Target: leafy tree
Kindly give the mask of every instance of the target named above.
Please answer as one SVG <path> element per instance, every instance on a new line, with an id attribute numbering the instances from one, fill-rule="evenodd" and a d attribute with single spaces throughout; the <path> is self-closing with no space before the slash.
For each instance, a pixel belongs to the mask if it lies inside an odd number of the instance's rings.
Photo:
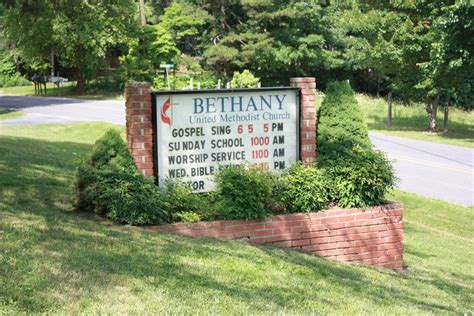
<path id="1" fill-rule="evenodd" d="M 122 69 L 125 73 L 125 80 L 152 81 L 158 67 L 160 63 L 173 61 L 179 53 L 179 50 L 174 42 L 171 34 L 160 24 L 155 25 L 146 25 L 136 31 L 134 36 L 128 43 L 128 53 L 120 58 L 122 65 Z"/>
<path id="2" fill-rule="evenodd" d="M 133 0 L 99 1 L 69 0 L 51 1 L 7 0 L 6 4 L 8 9 L 7 13 L 6 32 L 9 38 L 15 41 L 22 57 L 28 61 L 41 60 L 47 60 L 52 52 L 58 56 L 61 64 L 75 69 L 78 91 L 84 91 L 86 79 L 93 76 L 111 48 L 127 43 L 129 39 L 128 32 L 136 23 L 135 14 L 137 10 L 136 4 Z"/>

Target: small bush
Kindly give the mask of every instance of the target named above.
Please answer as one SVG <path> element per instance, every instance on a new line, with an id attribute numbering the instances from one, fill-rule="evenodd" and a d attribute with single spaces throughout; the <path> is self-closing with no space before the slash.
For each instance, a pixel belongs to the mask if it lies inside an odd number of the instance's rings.
<path id="1" fill-rule="evenodd" d="M 275 176 L 268 171 L 261 170 L 251 166 L 241 165 L 243 166 L 233 166 L 221 167 L 216 175 L 217 193 L 219 197 L 224 217 L 230 219 L 262 219 L 270 214 L 269 207 L 272 200 L 272 192 L 275 185 Z"/>
<path id="2" fill-rule="evenodd" d="M 152 181 L 145 178 L 137 169 L 125 143 L 118 132 L 114 130 L 109 130 L 97 141 L 89 158 L 82 162 L 78 168 L 74 185 L 74 207 L 79 210 L 92 211 L 121 223 L 137 225 L 158 224 L 168 221 L 168 215 L 164 207 L 164 199 L 163 195 Z"/>
<path id="3" fill-rule="evenodd" d="M 231 81 L 231 87 L 234 88 L 256 88 L 260 79 L 256 77 L 248 70 L 244 70 L 242 73 L 236 72 L 234 72 L 233 77 Z"/>
<path id="4" fill-rule="evenodd" d="M 370 148 L 371 145 L 369 140 L 367 127 L 364 121 L 363 114 L 359 107 L 353 91 L 347 82 L 331 82 L 328 86 L 325 98 L 318 112 L 318 137 L 317 141 L 318 147 L 318 155 L 327 155 L 331 154 L 337 156 L 346 149 L 350 149 L 354 146 L 358 146 L 364 148 Z"/>
<path id="5" fill-rule="evenodd" d="M 343 207 L 362 207 L 380 204 L 384 202 L 386 193 L 393 188 L 396 182 L 392 165 L 384 156 L 381 152 L 368 149 L 362 149 L 355 147 L 349 152 L 337 158 L 332 157 L 318 158 L 318 164 L 324 171 L 331 183 L 329 192 L 332 201 Z"/>
<path id="6" fill-rule="evenodd" d="M 181 221 L 179 220 L 188 221 L 192 216 L 195 220 L 198 217 L 197 221 L 201 220 L 205 216 L 204 212 L 208 209 L 207 200 L 203 195 L 193 193 L 190 187 L 181 182 L 175 181 L 166 181 L 163 192 L 165 197 L 164 205 L 172 221 Z"/>
<path id="7" fill-rule="evenodd" d="M 7 87 L 24 86 L 28 86 L 32 84 L 30 81 L 18 74 L 15 74 L 10 76 L 0 75 L 0 87 Z"/>
<path id="8" fill-rule="evenodd" d="M 289 212 L 307 212 L 322 209 L 328 206 L 329 200 L 329 190 L 330 182 L 327 176 L 322 170 L 318 170 L 315 166 L 306 166 L 302 164 L 297 164 L 284 175 L 282 180 L 283 184 L 281 192 L 282 199 Z"/>
<path id="9" fill-rule="evenodd" d="M 180 215 L 181 220 L 186 223 L 195 223 L 201 221 L 201 215 L 195 212 L 181 212 Z"/>

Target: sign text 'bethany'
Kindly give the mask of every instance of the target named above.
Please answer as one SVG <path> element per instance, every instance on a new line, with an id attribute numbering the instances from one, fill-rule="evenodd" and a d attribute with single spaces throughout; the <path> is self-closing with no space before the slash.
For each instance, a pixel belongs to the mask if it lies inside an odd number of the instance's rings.
<path id="1" fill-rule="evenodd" d="M 172 92 L 156 94 L 158 178 L 161 185 L 167 177 L 173 180 L 178 179 L 188 184 L 196 192 L 211 191 L 214 187 L 213 176 L 221 165 L 237 165 L 248 162 L 263 168 L 282 170 L 287 168 L 298 160 L 298 90 L 283 88 L 282 89 L 234 90 L 197 91 L 193 93 Z"/>

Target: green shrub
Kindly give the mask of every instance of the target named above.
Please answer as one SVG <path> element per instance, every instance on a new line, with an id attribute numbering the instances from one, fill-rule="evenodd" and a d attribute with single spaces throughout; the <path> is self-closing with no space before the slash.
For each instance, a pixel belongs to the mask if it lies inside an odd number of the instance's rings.
<path id="1" fill-rule="evenodd" d="M 231 87 L 234 88 L 256 88 L 260 80 L 261 79 L 256 77 L 248 70 L 244 70 L 242 73 L 236 72 L 233 73 L 233 77 L 231 81 Z"/>
<path id="2" fill-rule="evenodd" d="M 347 82 L 331 82 L 328 86 L 325 98 L 318 112 L 318 137 L 317 141 L 318 145 L 318 155 L 325 155 L 332 154 L 338 156 L 341 152 L 354 146 L 358 146 L 364 148 L 370 148 L 370 142 L 367 127 L 364 121 L 363 114 L 355 98 L 353 91 Z"/>
<path id="3" fill-rule="evenodd" d="M 195 223 L 201 221 L 201 219 L 202 219 L 200 214 L 195 212 L 181 212 L 180 215 L 181 220 L 186 223 Z"/>
<path id="4" fill-rule="evenodd" d="M 275 176 L 268 171 L 263 170 L 250 166 L 243 165 L 241 166 L 231 166 L 221 167 L 216 176 L 217 193 L 220 199 L 221 207 L 224 217 L 230 219 L 262 219 L 271 213 L 269 207 L 272 201 L 272 192 L 276 182 Z"/>
<path id="5" fill-rule="evenodd" d="M 318 157 L 318 167 L 322 168 L 327 177 L 331 182 L 329 193 L 332 201 L 343 207 L 362 207 L 380 204 L 384 202 L 386 193 L 393 188 L 396 182 L 392 165 L 384 156 L 381 152 L 368 149 L 363 149 L 355 147 L 350 151 L 345 154 L 338 157 L 331 156 L 327 157 Z"/>
<path id="6" fill-rule="evenodd" d="M 283 201 L 286 206 L 288 211 L 293 212 L 307 212 L 322 209 L 328 206 L 329 200 L 329 187 L 331 183 L 325 173 L 314 166 L 306 166 L 299 163 L 292 168 L 284 175 L 282 180 L 283 184 L 281 192 L 281 196 Z"/>
<path id="7" fill-rule="evenodd" d="M 164 207 L 164 197 L 155 184 L 150 180 L 145 178 L 137 169 L 125 143 L 118 132 L 114 130 L 109 130 L 97 141 L 89 158 L 82 162 L 77 170 L 74 186 L 74 207 L 79 210 L 92 211 L 121 223 L 137 225 L 158 224 L 168 221 L 169 217 Z"/>
<path id="8" fill-rule="evenodd" d="M 336 82 L 329 84 L 324 102 L 318 112 L 318 147 L 317 166 L 323 170 L 332 181 L 330 188 L 331 202 L 336 203 L 342 207 L 361 207 L 378 204 L 384 201 L 385 194 L 393 187 L 396 180 L 391 164 L 382 154 L 372 149 L 365 122 L 352 90 L 347 82 Z"/>
<path id="9" fill-rule="evenodd" d="M 178 181 L 172 181 L 168 180 L 165 184 L 164 189 L 164 197 L 165 195 L 164 205 L 172 221 L 181 221 L 179 220 L 188 221 L 191 217 L 200 218 L 197 221 L 201 220 L 205 216 L 204 212 L 208 209 L 208 202 L 205 196 L 203 195 L 193 193 L 190 187 L 183 183 Z"/>
<path id="10" fill-rule="evenodd" d="M 7 75 L 9 76 L 4 75 L 0 75 L 0 87 L 6 87 L 23 86 L 27 86 L 32 84 L 30 81 L 18 74 L 13 74 L 15 75 Z"/>

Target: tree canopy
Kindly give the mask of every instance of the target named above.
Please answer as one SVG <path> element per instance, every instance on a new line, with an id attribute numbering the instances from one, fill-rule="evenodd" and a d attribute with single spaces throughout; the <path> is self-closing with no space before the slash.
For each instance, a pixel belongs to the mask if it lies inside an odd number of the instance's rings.
<path id="1" fill-rule="evenodd" d="M 319 87 L 323 88 L 332 80 L 350 80 L 356 90 L 380 94 L 391 92 L 399 99 L 407 101 L 423 101 L 429 107 L 448 100 L 466 108 L 472 108 L 473 84 L 473 29 L 474 7 L 466 1 L 441 0 L 429 1 L 364 0 L 348 1 L 313 0 L 188 0 L 146 1 L 122 0 L 109 1 L 61 0 L 51 1 L 5 0 L 0 13 L 4 14 L 6 35 L 23 65 L 49 65 L 51 55 L 55 56 L 62 67 L 73 73 L 79 88 L 83 90 L 85 80 L 96 77 L 105 67 L 104 59 L 115 58 L 120 66 L 117 72 L 122 80 L 153 80 L 158 76 L 160 63 L 175 63 L 181 72 L 189 71 L 194 75 L 223 77 L 230 81 L 233 73 L 248 69 L 266 85 L 287 84 L 289 76 L 317 76 Z M 138 17 L 141 11 L 146 19 Z"/>

